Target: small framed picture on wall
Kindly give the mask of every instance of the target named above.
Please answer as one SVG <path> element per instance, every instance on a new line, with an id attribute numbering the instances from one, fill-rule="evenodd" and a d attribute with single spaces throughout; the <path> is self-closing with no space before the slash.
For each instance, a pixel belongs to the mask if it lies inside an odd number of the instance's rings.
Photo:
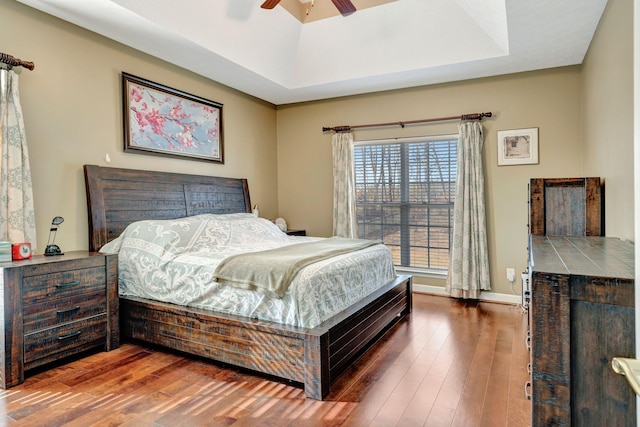
<path id="1" fill-rule="evenodd" d="M 515 165 L 538 164 L 538 128 L 528 128 L 526 129 L 506 130 L 497 132 L 498 148 L 498 166 Z"/>

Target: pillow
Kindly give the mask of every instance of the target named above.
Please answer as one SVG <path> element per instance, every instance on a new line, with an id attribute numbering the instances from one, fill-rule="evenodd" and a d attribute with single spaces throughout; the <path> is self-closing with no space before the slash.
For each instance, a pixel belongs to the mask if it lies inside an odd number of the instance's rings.
<path id="1" fill-rule="evenodd" d="M 102 247 L 99 252 L 108 253 L 118 253 L 124 244 L 128 247 L 154 246 L 154 251 L 162 251 L 168 254 L 178 255 L 185 252 L 214 251 L 218 248 L 226 250 L 230 247 L 241 249 L 253 247 L 257 244 L 278 246 L 283 242 L 289 241 L 289 237 L 270 221 L 247 213 L 238 213 L 234 214 L 205 214 L 168 220 L 146 220 L 134 222 L 127 227 L 120 236 Z"/>

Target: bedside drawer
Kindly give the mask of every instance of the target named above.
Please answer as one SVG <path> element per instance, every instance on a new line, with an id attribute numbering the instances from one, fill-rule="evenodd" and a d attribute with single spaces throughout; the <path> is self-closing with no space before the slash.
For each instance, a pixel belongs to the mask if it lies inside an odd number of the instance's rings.
<path id="1" fill-rule="evenodd" d="M 106 314 L 104 314 L 87 319 L 75 322 L 68 323 L 58 327 L 52 328 L 29 334 L 24 335 L 24 356 L 25 370 L 48 362 L 55 359 L 55 354 L 62 352 L 66 352 L 65 356 L 97 346 L 104 346 L 107 333 L 107 327 Z"/>
<path id="2" fill-rule="evenodd" d="M 106 313 L 106 294 L 104 288 L 97 291 L 84 293 L 65 298 L 59 298 L 35 304 L 25 304 L 23 308 L 23 332 L 26 334 L 47 328 L 93 316 Z"/>
<path id="3" fill-rule="evenodd" d="M 0 312 L 0 386 L 4 389 L 23 383 L 27 371 L 73 356 L 78 357 L 91 350 L 108 351 L 119 347 L 119 334 L 118 264 L 117 255 L 83 251 L 71 251 L 59 256 L 35 255 L 30 259 L 0 263 L 0 291 L 4 304 Z"/>
<path id="4" fill-rule="evenodd" d="M 23 304 L 33 304 L 41 302 L 46 302 L 54 298 L 65 298 L 77 294 L 101 290 L 105 292 L 106 276 L 104 267 L 90 268 L 55 272 L 53 273 L 24 277 L 22 282 Z"/>

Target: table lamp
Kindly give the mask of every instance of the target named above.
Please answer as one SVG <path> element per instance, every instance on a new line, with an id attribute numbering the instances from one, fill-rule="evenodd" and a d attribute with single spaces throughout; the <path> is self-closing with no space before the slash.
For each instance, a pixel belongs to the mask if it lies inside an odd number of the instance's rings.
<path id="1" fill-rule="evenodd" d="M 47 256 L 59 255 L 63 255 L 63 253 L 58 245 L 54 245 L 56 233 L 59 226 L 64 220 L 61 216 L 57 216 L 53 218 L 47 245 L 45 249 L 44 255 Z"/>

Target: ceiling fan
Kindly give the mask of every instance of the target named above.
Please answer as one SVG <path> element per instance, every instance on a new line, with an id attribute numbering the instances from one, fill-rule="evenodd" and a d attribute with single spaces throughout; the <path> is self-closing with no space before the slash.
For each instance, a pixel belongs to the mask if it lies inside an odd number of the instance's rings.
<path id="1" fill-rule="evenodd" d="M 351 14 L 356 11 L 356 8 L 350 0 L 331 0 L 341 14 L 343 16 L 347 16 Z M 267 9 L 272 9 L 279 4 L 281 0 L 266 0 L 261 6 L 262 8 Z"/>

